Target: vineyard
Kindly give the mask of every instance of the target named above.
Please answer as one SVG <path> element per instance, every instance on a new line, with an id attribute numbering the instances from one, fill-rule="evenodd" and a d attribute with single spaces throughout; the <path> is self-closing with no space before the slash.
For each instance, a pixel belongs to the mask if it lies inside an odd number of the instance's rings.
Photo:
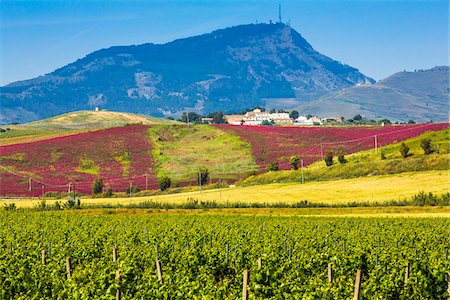
<path id="1" fill-rule="evenodd" d="M 207 215 L 83 215 L 60 212 L 44 213 L 22 211 L 18 212 L 1 212 L 0 230 L 0 298 L 69 298 L 78 299 L 122 297 L 126 299 L 237 299 L 248 293 L 248 299 L 350 299 L 359 290 L 361 299 L 448 299 L 447 273 L 450 267 L 449 254 L 449 238 L 450 224 L 448 219 L 430 218 L 340 218 Z M 360 286 L 357 285 L 357 270 L 360 270 Z"/>

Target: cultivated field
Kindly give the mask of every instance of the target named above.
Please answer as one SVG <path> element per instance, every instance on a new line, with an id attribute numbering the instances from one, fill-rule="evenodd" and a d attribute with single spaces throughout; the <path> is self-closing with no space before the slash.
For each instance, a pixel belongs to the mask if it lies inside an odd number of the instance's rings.
<path id="1" fill-rule="evenodd" d="M 249 299 L 283 298 L 288 299 L 312 298 L 317 299 L 348 299 L 353 297 L 356 283 L 362 299 L 446 299 L 450 224 L 447 219 L 431 218 L 338 218 L 208 215 L 135 215 L 123 214 L 91 215 L 69 214 L 62 212 L 0 212 L 0 248 L 0 287 L 0 298 L 106 298 L 143 299 L 204 298 L 207 294 L 209 299 L 240 299 L 245 292 Z"/>

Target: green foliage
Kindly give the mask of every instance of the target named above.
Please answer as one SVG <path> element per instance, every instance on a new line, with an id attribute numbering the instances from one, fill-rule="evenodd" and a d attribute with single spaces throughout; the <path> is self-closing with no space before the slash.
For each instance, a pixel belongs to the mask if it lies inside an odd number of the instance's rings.
<path id="1" fill-rule="evenodd" d="M 420 192 L 412 197 L 412 202 L 414 205 L 425 206 L 449 206 L 450 204 L 450 193 L 446 193 L 439 196 L 432 193 L 433 192 L 426 193 L 423 191 Z"/>
<path id="2" fill-rule="evenodd" d="M 113 192 L 112 188 L 108 188 L 105 194 L 105 197 L 109 198 L 113 196 Z"/>
<path id="3" fill-rule="evenodd" d="M 81 208 L 81 202 L 79 198 L 70 197 L 64 204 L 64 207 L 67 209 L 77 209 Z"/>
<path id="4" fill-rule="evenodd" d="M 263 120 L 265 121 L 262 121 L 261 125 L 266 126 L 271 126 L 275 125 L 275 122 L 273 120 L 269 121 L 267 120 Z"/>
<path id="5" fill-rule="evenodd" d="M 400 149 L 399 150 L 403 158 L 407 158 L 410 154 L 409 153 L 410 149 L 405 143 L 401 143 Z"/>
<path id="6" fill-rule="evenodd" d="M 209 115 L 210 118 L 212 118 L 212 123 L 215 124 L 226 124 L 228 123 L 224 117 L 224 115 L 223 113 L 219 111 L 220 112 L 215 112 Z"/>
<path id="7" fill-rule="evenodd" d="M 126 194 L 127 197 L 130 193 L 131 192 L 133 194 L 135 194 L 141 191 L 139 187 L 137 186 L 132 186 L 130 187 L 131 186 L 127 187 L 126 192 L 127 196 Z"/>
<path id="8" fill-rule="evenodd" d="M 434 152 L 432 145 L 431 140 L 430 138 L 425 138 L 421 140 L 420 145 L 426 155 L 430 154 Z"/>
<path id="9" fill-rule="evenodd" d="M 95 178 L 92 185 L 92 194 L 94 194 L 94 195 L 102 193 L 103 187 L 103 182 L 102 178 Z"/>
<path id="10" fill-rule="evenodd" d="M 328 168 L 330 166 L 333 165 L 333 153 L 331 151 L 327 151 L 324 158 L 325 163 Z"/>
<path id="11" fill-rule="evenodd" d="M 7 211 L 13 211 L 17 210 L 17 208 L 15 204 L 16 203 L 10 203 L 8 204 L 4 204 L 4 209 Z"/>
<path id="12" fill-rule="evenodd" d="M 295 110 L 294 110 L 289 113 L 289 117 L 292 119 L 297 119 L 299 116 L 299 112 Z"/>
<path id="13" fill-rule="evenodd" d="M 298 170 L 298 164 L 300 163 L 300 159 L 299 156 L 295 155 L 296 156 L 291 156 L 289 162 L 291 165 L 293 170 Z"/>
<path id="14" fill-rule="evenodd" d="M 338 157 L 338 161 L 340 164 L 344 164 L 348 162 L 347 161 L 344 156 L 344 154 L 340 154 Z"/>
<path id="15" fill-rule="evenodd" d="M 105 209 L 104 214 L 91 215 L 57 212 L 45 213 L 26 211 L 20 213 L 0 212 L 0 228 L 6 228 L 2 232 L 2 250 L 0 254 L 1 286 L 0 297 L 4 299 L 30 298 L 35 299 L 82 299 L 115 298 L 117 287 L 122 287 L 122 299 L 241 299 L 243 268 L 249 269 L 249 299 L 352 299 L 356 268 L 363 268 L 363 283 L 361 289 L 362 299 L 446 299 L 448 263 L 445 256 L 448 245 L 449 222 L 444 218 L 356 218 L 352 217 L 330 218 L 319 217 L 291 218 L 274 216 L 149 214 L 123 215 Z M 214 202 L 203 202 L 190 198 L 185 207 L 208 209 L 214 207 Z M 155 269 L 156 244 L 158 248 L 158 259 L 162 262 L 164 285 L 159 284 Z M 72 261 L 72 277 L 67 281 L 64 267 L 67 256 Z M 327 281 L 326 271 L 329 262 L 335 270 L 331 286 Z M 408 261 L 411 265 L 410 281 L 404 284 L 404 270 Z M 110 252 L 115 244 L 118 248 L 118 262 L 112 263 Z M 43 267 L 40 255 L 41 249 L 45 250 L 48 257 Z M 262 258 L 262 269 L 255 265 L 258 257 Z M 120 270 L 120 280 L 115 279 L 115 271 Z M 303 207 L 308 204 L 301 201 L 297 205 Z"/>
<path id="16" fill-rule="evenodd" d="M 171 180 L 168 176 L 164 176 L 158 179 L 158 184 L 161 191 L 164 191 L 171 187 Z"/>
<path id="17" fill-rule="evenodd" d="M 278 171 L 279 169 L 279 165 L 277 161 L 275 161 L 270 163 L 266 166 L 266 170 L 267 172 L 274 171 Z"/>
<path id="18" fill-rule="evenodd" d="M 199 185 L 206 185 L 209 179 L 210 174 L 208 168 L 204 167 L 200 167 L 198 171 L 198 180 Z"/>
<path id="19" fill-rule="evenodd" d="M 381 151 L 380 154 L 380 158 L 381 160 L 385 160 L 386 158 L 385 152 L 383 151 Z"/>

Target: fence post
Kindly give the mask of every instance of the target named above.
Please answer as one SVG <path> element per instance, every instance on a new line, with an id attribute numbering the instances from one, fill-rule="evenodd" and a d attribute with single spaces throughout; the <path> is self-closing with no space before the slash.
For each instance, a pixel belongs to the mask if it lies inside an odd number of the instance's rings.
<path id="1" fill-rule="evenodd" d="M 117 261 L 117 249 L 115 245 L 113 248 L 112 256 L 113 260 L 113 262 L 115 262 Z"/>
<path id="2" fill-rule="evenodd" d="M 67 279 L 70 279 L 71 275 L 71 264 L 70 257 L 66 257 L 66 265 Z"/>
<path id="3" fill-rule="evenodd" d="M 121 300 L 121 293 L 120 288 L 117 288 L 116 293 L 116 300 Z M 116 270 L 116 274 L 115 277 L 118 282 L 120 279 L 120 271 L 118 270 Z M 120 281 L 119 284 L 120 286 Z"/>
<path id="4" fill-rule="evenodd" d="M 328 265 L 328 283 L 331 284 L 333 280 L 333 272 L 332 265 L 330 262 Z"/>
<path id="5" fill-rule="evenodd" d="M 361 279 L 361 270 L 359 269 L 357 269 L 356 276 L 354 292 L 354 300 L 358 300 L 360 299 L 360 295 Z"/>
<path id="6" fill-rule="evenodd" d="M 406 282 L 407 283 L 409 279 L 410 267 L 410 263 L 408 262 L 405 268 L 405 271 L 404 282 L 406 286 Z"/>
<path id="7" fill-rule="evenodd" d="M 242 300 L 248 300 L 248 292 L 247 288 L 249 276 L 249 272 L 248 269 L 244 269 L 243 274 L 243 278 L 242 295 Z"/>
<path id="8" fill-rule="evenodd" d="M 159 280 L 161 284 L 163 284 L 162 269 L 160 260 L 156 260 L 156 265 L 158 280 Z"/>
<path id="9" fill-rule="evenodd" d="M 46 254 L 45 250 L 41 250 L 41 259 L 42 265 L 45 265 L 46 255 Z"/>

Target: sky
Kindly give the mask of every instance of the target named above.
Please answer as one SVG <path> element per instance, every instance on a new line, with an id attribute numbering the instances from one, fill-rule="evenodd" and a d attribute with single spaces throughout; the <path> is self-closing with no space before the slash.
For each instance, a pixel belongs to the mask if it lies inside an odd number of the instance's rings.
<path id="1" fill-rule="evenodd" d="M 281 4 L 283 21 L 290 21 L 291 26 L 306 38 L 316 50 L 332 58 L 357 68 L 367 76 L 380 80 L 398 71 L 430 68 L 437 65 L 449 65 L 449 4 L 447 0 L 410 1 L 402 0 L 315 0 L 303 1 L 299 0 L 205 1 L 198 0 L 172 1 L 155 0 L 139 1 L 96 1 L 92 0 L 24 1 L 0 0 L 1 19 L 0 24 L 0 85 L 43 75 L 85 56 L 94 51 L 112 46 L 148 43 L 164 43 L 180 38 L 196 35 L 231 26 L 278 19 L 278 4 Z"/>

